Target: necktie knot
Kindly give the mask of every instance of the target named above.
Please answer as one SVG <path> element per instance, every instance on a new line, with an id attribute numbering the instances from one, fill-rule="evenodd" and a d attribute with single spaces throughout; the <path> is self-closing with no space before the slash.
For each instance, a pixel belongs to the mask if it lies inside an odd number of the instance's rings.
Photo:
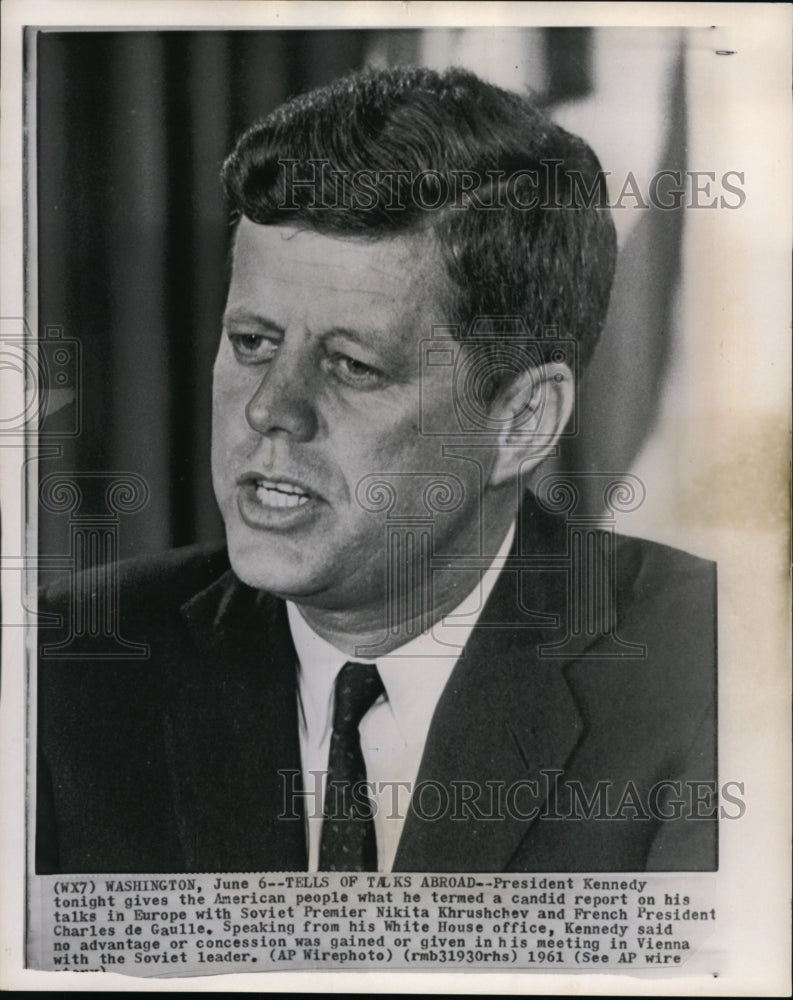
<path id="1" fill-rule="evenodd" d="M 364 716 L 385 689 L 375 664 L 348 662 L 342 667 L 336 679 L 333 730 L 339 733 L 352 733 L 358 726 Z"/>

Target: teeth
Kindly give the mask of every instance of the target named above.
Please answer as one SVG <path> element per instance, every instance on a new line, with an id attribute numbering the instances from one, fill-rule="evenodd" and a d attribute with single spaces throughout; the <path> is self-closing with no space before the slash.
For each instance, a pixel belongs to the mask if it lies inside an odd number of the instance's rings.
<path id="1" fill-rule="evenodd" d="M 309 499 L 308 494 L 289 483 L 278 482 L 269 487 L 260 482 L 256 489 L 257 497 L 263 504 L 278 508 L 292 508 L 304 505 Z"/>
<path id="2" fill-rule="evenodd" d="M 306 492 L 300 488 L 288 482 L 278 481 L 271 483 L 268 481 L 262 480 L 257 483 L 258 488 L 269 490 L 277 490 L 283 493 L 294 494 L 302 496 L 307 496 Z"/>

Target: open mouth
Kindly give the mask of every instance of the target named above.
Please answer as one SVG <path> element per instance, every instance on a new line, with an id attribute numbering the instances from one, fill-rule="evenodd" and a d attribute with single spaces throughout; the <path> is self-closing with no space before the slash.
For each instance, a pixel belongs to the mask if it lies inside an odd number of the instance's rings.
<path id="1" fill-rule="evenodd" d="M 300 507 L 309 501 L 310 495 L 305 491 L 291 483 L 283 481 L 258 480 L 255 485 L 255 494 L 260 503 L 272 507 L 286 509 Z"/>
<path id="2" fill-rule="evenodd" d="M 257 470 L 250 470 L 241 474 L 237 480 L 237 506 L 243 522 L 250 527 L 259 530 L 290 530 L 315 516 L 322 498 L 297 479 L 266 476 Z"/>

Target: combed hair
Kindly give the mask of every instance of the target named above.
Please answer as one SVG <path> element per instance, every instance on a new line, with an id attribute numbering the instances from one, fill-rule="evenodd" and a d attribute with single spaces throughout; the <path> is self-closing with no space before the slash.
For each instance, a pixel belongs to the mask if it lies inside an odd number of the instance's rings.
<path id="1" fill-rule="evenodd" d="M 222 179 L 234 213 L 261 225 L 294 225 L 330 235 L 374 239 L 431 229 L 437 237 L 450 279 L 449 322 L 459 325 L 462 340 L 475 317 L 522 317 L 535 344 L 527 356 L 535 357 L 546 327 L 558 328 L 558 337 L 576 340 L 579 366 L 590 358 L 606 316 L 615 263 L 616 241 L 599 161 L 587 144 L 555 124 L 527 98 L 484 82 L 465 69 L 398 68 L 357 72 L 286 102 L 242 135 L 223 166 Z M 338 185 L 360 176 L 366 177 L 366 197 L 347 197 Z M 461 200 L 439 199 L 444 190 L 458 190 L 463 173 L 477 181 Z M 502 323 L 502 342 L 514 334 L 515 323 Z M 582 191 L 596 192 L 595 197 L 581 197 Z M 510 183 L 513 198 L 503 197 Z"/>

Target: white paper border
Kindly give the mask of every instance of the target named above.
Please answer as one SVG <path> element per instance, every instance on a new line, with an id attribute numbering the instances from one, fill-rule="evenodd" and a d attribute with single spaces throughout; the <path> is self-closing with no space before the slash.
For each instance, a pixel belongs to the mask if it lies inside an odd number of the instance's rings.
<path id="1" fill-rule="evenodd" d="M 732 231 L 733 246 L 724 246 L 708 272 L 719 279 L 702 320 L 710 337 L 718 317 L 718 371 L 703 371 L 702 378 L 725 394 L 714 415 L 715 447 L 725 478 L 713 487 L 726 490 L 736 518 L 716 538 L 720 571 L 720 648 L 736 666 L 720 683 L 720 778 L 746 778 L 750 805 L 738 837 L 722 836 L 721 878 L 726 882 L 719 934 L 734 950 L 733 968 L 716 979 L 553 974 L 275 973 L 169 980 L 145 980 L 112 974 L 42 973 L 22 970 L 24 885 L 24 731 L 23 637 L 20 629 L 3 630 L 2 739 L 2 910 L 0 914 L 0 984 L 7 989 L 302 991 L 602 994 L 611 995 L 786 995 L 789 991 L 790 931 L 788 901 L 790 879 L 789 636 L 787 438 L 789 432 L 791 147 L 791 9 L 788 5 L 684 3 L 608 4 L 353 2 L 346 3 L 148 2 L 3 0 L 2 8 L 2 131 L 0 151 L 3 238 L 0 277 L 0 317 L 24 316 L 21 189 L 22 137 L 22 25 L 226 27 L 400 27 L 519 25 L 717 26 L 719 45 L 740 57 L 720 66 L 717 87 L 729 115 L 729 127 L 706 137 L 723 161 L 747 172 L 747 200 Z M 21 450 L 1 449 L 4 552 L 21 536 L 23 514 L 17 476 Z M 767 513 L 769 529 L 741 533 L 742 517 Z M 17 597 L 4 580 L 4 608 Z M 760 451 L 760 463 L 746 468 L 753 447 Z M 4 378 L 2 392 L 20 392 Z"/>

